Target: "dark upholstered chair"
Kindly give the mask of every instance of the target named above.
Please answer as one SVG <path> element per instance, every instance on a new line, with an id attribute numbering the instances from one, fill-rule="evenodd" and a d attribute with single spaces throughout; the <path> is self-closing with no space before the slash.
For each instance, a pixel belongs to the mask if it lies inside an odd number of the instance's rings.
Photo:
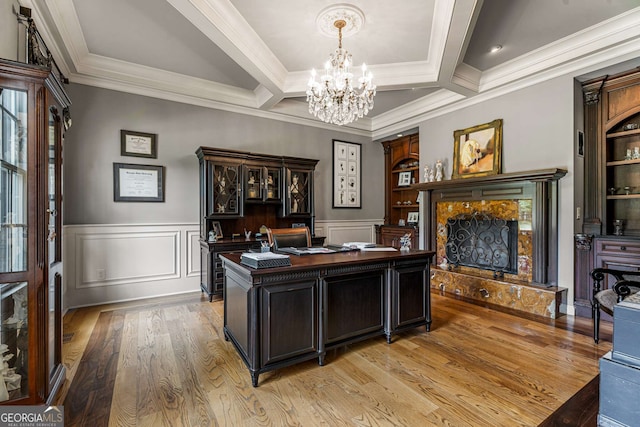
<path id="1" fill-rule="evenodd" d="M 600 309 L 613 316 L 613 307 L 627 297 L 640 291 L 640 271 L 627 271 L 603 268 L 597 268 L 591 271 L 591 275 L 594 281 L 592 301 L 592 313 L 594 324 L 594 340 L 597 344 L 599 340 L 599 331 Z M 603 282 L 607 274 L 614 277 L 616 281 L 612 288 L 603 289 Z"/>
<path id="2" fill-rule="evenodd" d="M 309 227 L 299 227 L 297 228 L 288 228 L 274 229 L 268 228 L 267 231 L 268 241 L 273 250 L 278 250 L 279 248 L 290 247 L 294 247 L 298 248 L 303 247 L 311 247 L 311 237 Z"/>

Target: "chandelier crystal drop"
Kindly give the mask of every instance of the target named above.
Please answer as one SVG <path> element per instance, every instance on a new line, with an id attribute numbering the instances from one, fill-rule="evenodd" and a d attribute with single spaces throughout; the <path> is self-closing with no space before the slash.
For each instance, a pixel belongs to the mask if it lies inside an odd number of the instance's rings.
<path id="1" fill-rule="evenodd" d="M 352 55 L 346 50 L 342 48 L 342 29 L 347 23 L 343 20 L 335 20 L 334 25 L 338 30 L 338 48 L 330 56 L 324 68 L 324 74 L 316 81 L 316 71 L 312 70 L 306 93 L 309 106 L 309 112 L 324 122 L 339 125 L 348 124 L 364 116 L 373 108 L 376 91 L 376 86 L 372 82 L 372 74 L 368 72 L 365 64 L 363 64 L 361 76 L 357 78 L 357 87 L 354 87 L 354 76 L 350 70 L 352 63 Z"/>

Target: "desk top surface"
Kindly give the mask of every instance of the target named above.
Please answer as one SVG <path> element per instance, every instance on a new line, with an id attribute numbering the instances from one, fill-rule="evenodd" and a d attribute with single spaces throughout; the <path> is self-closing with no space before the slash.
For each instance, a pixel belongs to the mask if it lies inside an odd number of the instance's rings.
<path id="1" fill-rule="evenodd" d="M 325 254 L 316 254 L 299 256 L 295 255 L 290 255 L 291 266 L 257 269 L 252 268 L 241 264 L 241 253 L 221 253 L 220 256 L 224 260 L 235 264 L 250 272 L 251 275 L 273 274 L 274 273 L 289 272 L 293 270 L 303 270 L 335 267 L 346 264 L 351 264 L 419 259 L 423 259 L 429 264 L 435 252 L 433 251 L 420 250 L 404 251 L 396 250 L 398 251 L 361 251 L 341 252 Z"/>

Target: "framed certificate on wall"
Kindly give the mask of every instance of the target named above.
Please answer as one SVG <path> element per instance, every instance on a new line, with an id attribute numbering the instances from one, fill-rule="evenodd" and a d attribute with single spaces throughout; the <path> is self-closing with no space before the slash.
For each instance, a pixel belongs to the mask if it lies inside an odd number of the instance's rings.
<path id="1" fill-rule="evenodd" d="M 114 181 L 114 202 L 164 202 L 164 166 L 142 165 L 118 163 L 113 163 Z"/>
<path id="2" fill-rule="evenodd" d="M 157 134 L 146 133 L 126 130 L 121 130 L 121 155 L 124 156 L 143 157 L 148 158 L 157 158 Z"/>

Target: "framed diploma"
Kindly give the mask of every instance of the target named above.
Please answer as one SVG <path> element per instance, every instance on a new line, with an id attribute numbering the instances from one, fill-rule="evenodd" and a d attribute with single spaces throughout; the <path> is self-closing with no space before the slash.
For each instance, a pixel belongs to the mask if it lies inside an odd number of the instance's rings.
<path id="1" fill-rule="evenodd" d="M 126 130 L 121 130 L 121 155 L 124 156 L 143 157 L 148 158 L 157 158 L 157 134 L 144 133 Z"/>
<path id="2" fill-rule="evenodd" d="M 114 179 L 114 202 L 164 202 L 164 166 L 144 165 L 117 163 L 113 163 Z"/>

